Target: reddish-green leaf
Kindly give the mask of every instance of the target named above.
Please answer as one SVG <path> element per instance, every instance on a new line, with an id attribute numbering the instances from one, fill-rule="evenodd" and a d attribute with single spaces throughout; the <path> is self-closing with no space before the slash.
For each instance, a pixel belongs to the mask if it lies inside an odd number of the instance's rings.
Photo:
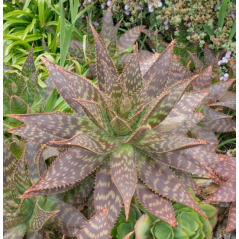
<path id="1" fill-rule="evenodd" d="M 203 113 L 204 117 L 202 121 L 203 122 L 211 121 L 225 118 L 231 118 L 231 116 L 223 114 L 212 109 L 206 106 L 202 106 L 198 108 L 197 107 L 197 112 Z"/>
<path id="2" fill-rule="evenodd" d="M 202 71 L 204 67 L 203 63 L 200 61 L 196 55 L 197 54 L 193 54 L 189 52 L 188 52 L 190 55 L 194 63 L 195 67 L 195 68 L 198 73 Z"/>
<path id="3" fill-rule="evenodd" d="M 28 218 L 29 218 L 30 214 L 29 215 L 21 217 L 16 218 L 9 220 L 3 222 L 3 228 L 6 229 L 7 229 L 18 226 L 20 224 L 24 224 L 24 221 L 25 223 Z"/>
<path id="4" fill-rule="evenodd" d="M 47 133 L 30 125 L 26 125 L 28 124 L 20 126 L 19 127 L 8 130 L 8 132 L 13 134 L 18 135 L 29 140 L 33 141 L 34 143 L 41 144 L 45 144 L 51 141 L 63 140 L 63 138 L 60 138 Z"/>
<path id="5" fill-rule="evenodd" d="M 201 190 L 200 189 L 194 180 L 188 175 L 182 171 L 180 170 L 175 170 L 174 172 L 175 174 L 180 180 L 186 188 L 189 188 L 194 191 L 195 194 L 201 194 Z"/>
<path id="6" fill-rule="evenodd" d="M 46 211 L 59 211 L 58 213 L 53 216 L 47 221 L 46 225 L 50 226 L 51 228 L 61 232 L 61 233 L 66 234 L 66 235 L 75 237 L 78 233 L 81 227 L 87 222 L 84 216 L 74 208 L 71 206 L 59 200 L 52 198 L 48 197 L 47 201 L 43 209 Z"/>
<path id="7" fill-rule="evenodd" d="M 91 26 L 91 30 L 92 29 L 95 41 L 96 55 L 96 66 L 99 89 L 104 92 L 105 91 L 105 87 L 104 70 L 103 64 L 102 60 L 106 63 L 111 72 L 117 77 L 118 77 L 118 73 L 116 68 L 114 64 L 112 59 L 110 58 L 109 54 L 101 40 L 98 34 L 95 29 Z"/>
<path id="8" fill-rule="evenodd" d="M 139 179 L 136 186 L 135 195 L 139 201 L 148 211 L 166 222 L 172 226 L 176 226 L 177 224 L 176 220 L 174 215 L 173 208 L 169 200 L 154 192 L 149 188 L 140 180 Z"/>
<path id="9" fill-rule="evenodd" d="M 194 138 L 206 141 L 209 144 L 202 146 L 206 149 L 211 152 L 215 152 L 215 148 L 216 149 L 218 144 L 218 140 L 214 133 L 208 128 L 200 125 L 196 125 L 190 130 L 193 138 Z"/>
<path id="10" fill-rule="evenodd" d="M 211 85 L 212 75 L 212 67 L 210 66 L 208 67 L 200 73 L 198 77 L 193 83 L 193 88 L 195 91 L 202 90 L 206 89 L 207 88 Z"/>
<path id="11" fill-rule="evenodd" d="M 107 9 L 105 13 L 104 12 L 102 27 L 101 36 L 105 44 L 110 40 L 110 32 L 114 26 L 112 16 L 111 10 L 113 5 L 115 2 L 113 1 Z"/>
<path id="12" fill-rule="evenodd" d="M 208 122 L 202 122 L 201 124 L 202 126 L 210 128 L 213 132 L 230 132 L 235 131 L 236 125 L 236 121 L 235 121 L 230 118 L 222 118 L 224 119 L 220 119 Z"/>
<path id="13" fill-rule="evenodd" d="M 201 161 L 199 157 L 187 149 L 186 150 L 174 151 L 166 153 L 157 154 L 157 153 L 144 152 L 144 154 L 145 154 L 158 161 L 174 168 L 180 169 L 184 171 L 188 171 L 193 172 L 207 176 L 212 176 L 212 171 L 202 162 Z"/>
<path id="14" fill-rule="evenodd" d="M 105 86 L 105 93 L 116 102 L 118 102 L 118 99 L 120 99 L 122 91 L 122 90 L 118 82 L 118 80 L 115 75 L 113 75 L 111 71 L 109 69 L 106 63 L 103 61 L 104 72 Z"/>
<path id="15" fill-rule="evenodd" d="M 183 185 L 175 175 L 169 168 L 169 167 L 164 164 L 154 160 L 136 150 L 137 164 L 136 162 L 137 167 L 137 171 L 140 178 L 153 190 L 163 196 L 192 208 L 199 213 L 204 216 L 204 213 L 197 207 L 195 203 L 191 198 L 186 189 Z"/>
<path id="16" fill-rule="evenodd" d="M 20 97 L 16 96 L 11 96 L 10 100 L 10 104 L 11 112 L 14 114 L 26 114 L 29 109 L 29 107 Z"/>
<path id="17" fill-rule="evenodd" d="M 23 223 L 13 228 L 8 229 L 6 233 L 4 235 L 4 239 L 21 239 L 23 238 L 25 234 L 27 229 L 27 224 L 25 223 Z"/>
<path id="18" fill-rule="evenodd" d="M 78 146 L 99 154 L 104 154 L 109 153 L 118 148 L 121 144 L 121 143 L 118 139 L 114 138 L 113 138 L 102 130 L 97 130 L 97 131 L 87 134 L 80 133 L 76 135 L 76 136 L 69 140 L 57 142 L 52 142 L 53 144 L 63 146 Z"/>
<path id="19" fill-rule="evenodd" d="M 41 239 L 43 238 L 44 228 L 43 226 L 39 231 L 34 231 L 29 228 L 28 229 L 26 233 L 27 237 L 27 238 L 36 239 Z"/>
<path id="20" fill-rule="evenodd" d="M 204 99 L 201 104 L 204 105 L 208 105 L 214 103 L 221 98 L 226 91 L 233 82 L 236 79 L 231 79 L 233 80 L 229 80 L 222 82 L 217 83 L 212 85 L 205 89 L 208 90 L 210 92 L 209 96 Z"/>
<path id="21" fill-rule="evenodd" d="M 133 28 L 132 28 L 123 34 L 117 41 L 117 43 L 116 54 L 120 54 L 125 51 L 128 47 L 132 46 L 139 36 L 140 35 L 140 31 L 137 30 L 145 28 L 145 26 L 137 26 Z"/>
<path id="22" fill-rule="evenodd" d="M 111 134 L 113 133 L 109 123 L 108 119 L 104 110 L 102 106 L 96 102 L 92 101 L 81 100 L 75 99 L 75 101 L 81 105 L 86 113 L 95 124 L 107 132 Z"/>
<path id="23" fill-rule="evenodd" d="M 236 78 L 236 59 L 233 59 L 230 61 L 233 72 L 233 78 Z"/>
<path id="24" fill-rule="evenodd" d="M 15 157 L 7 147 L 5 143 L 3 141 L 3 173 L 6 178 L 6 181 L 9 186 L 11 182 L 11 177 L 18 162 L 18 161 Z"/>
<path id="25" fill-rule="evenodd" d="M 110 123 L 111 127 L 112 127 L 113 131 L 119 135 L 123 135 L 127 134 L 131 131 L 132 131 L 131 127 L 128 124 L 128 123 L 119 117 L 117 116 L 115 116 Z"/>
<path id="26" fill-rule="evenodd" d="M 211 106 L 217 106 L 230 108 L 234 110 L 236 110 L 236 98 L 232 99 L 226 101 L 222 101 L 212 104 L 208 105 Z"/>
<path id="27" fill-rule="evenodd" d="M 225 161 L 227 160 L 224 155 L 214 153 L 210 152 L 201 146 L 197 146 L 199 147 L 195 147 L 188 149 L 187 150 L 191 152 L 195 155 L 200 158 L 200 161 L 206 163 L 204 164 L 208 164 L 216 162 Z"/>
<path id="28" fill-rule="evenodd" d="M 74 207 L 76 207 L 83 203 L 89 195 L 94 185 L 94 177 L 89 177 L 89 178 L 79 184 L 79 185 L 68 191 L 66 193 L 64 197 L 64 201 L 70 205 Z"/>
<path id="29" fill-rule="evenodd" d="M 129 144 L 124 144 L 119 148 L 112 153 L 111 156 L 111 171 L 113 180 L 122 197 L 124 204 L 126 220 L 127 222 L 128 218 L 131 200 L 135 190 L 137 179 L 136 175 L 135 156 L 135 147 Z"/>
<path id="30" fill-rule="evenodd" d="M 79 233 L 77 236 L 77 239 L 93 238 L 96 239 L 110 239 L 110 232 L 107 220 L 107 210 L 105 207 L 98 212 L 96 214 L 93 218 L 91 218 L 81 231 Z"/>
<path id="31" fill-rule="evenodd" d="M 188 92 L 183 95 L 179 101 L 172 110 L 169 114 L 168 117 L 175 117 L 177 116 L 189 114 L 193 112 L 204 98 L 209 95 L 209 91 L 200 91 L 196 92 Z"/>
<path id="32" fill-rule="evenodd" d="M 178 82 L 183 80 L 184 78 L 185 72 L 186 74 L 186 69 L 184 67 L 178 59 L 176 55 L 173 55 L 172 65 L 171 66 L 167 81 L 165 87 L 169 87 L 174 84 Z"/>
<path id="33" fill-rule="evenodd" d="M 182 125 L 180 125 L 169 131 L 167 131 L 167 134 L 172 135 L 183 135 L 187 133 L 188 131 L 189 130 L 202 120 L 205 117 L 202 114 L 198 113 L 191 113 L 186 116 L 186 120 L 184 124 Z"/>
<path id="34" fill-rule="evenodd" d="M 151 126 L 152 128 L 159 124 L 159 123 L 163 121 L 173 108 L 180 98 L 188 86 L 195 80 L 197 76 L 195 76 L 187 80 L 176 84 L 167 90 L 171 91 L 170 92 L 161 102 L 157 107 L 154 114 L 152 116 L 149 120 L 148 122 Z"/>
<path id="35" fill-rule="evenodd" d="M 160 56 L 160 54 L 158 53 L 153 54 L 150 58 L 149 58 L 141 63 L 140 62 L 140 66 L 141 72 L 145 80 L 146 80 L 148 79 L 144 77 L 145 74 L 150 68 L 158 59 Z"/>
<path id="36" fill-rule="evenodd" d="M 207 44 L 208 43 L 205 43 L 204 48 L 204 59 L 206 67 L 211 66 L 213 66 L 214 62 L 216 57 L 215 57 L 210 49 Z"/>
<path id="37" fill-rule="evenodd" d="M 71 98 L 76 98 L 76 95 L 73 88 L 71 87 L 70 83 L 66 77 L 59 71 L 59 66 L 56 65 L 51 62 L 45 58 L 41 57 L 41 59 L 45 65 L 51 77 L 51 79 L 53 83 L 57 89 L 59 93 L 64 99 L 66 102 L 77 114 L 82 115 L 83 113 L 82 108 Z"/>
<path id="38" fill-rule="evenodd" d="M 59 212 L 59 210 L 53 211 L 44 211 L 39 205 L 37 200 L 35 204 L 35 207 L 33 212 L 28 222 L 28 227 L 34 231 L 39 231 L 43 226 L 46 222 L 48 220 L 53 216 Z"/>
<path id="39" fill-rule="evenodd" d="M 26 152 L 25 150 L 21 157 L 13 173 L 12 178 L 12 183 L 16 189 L 17 189 L 20 194 L 22 194 L 29 188 L 29 184 L 28 184 L 26 172 L 25 165 Z"/>
<path id="40" fill-rule="evenodd" d="M 33 45 L 32 43 L 31 49 L 29 53 L 25 62 L 22 67 L 22 74 L 27 77 L 29 77 L 32 73 L 36 71 L 36 70 L 33 57 Z"/>
<path id="41" fill-rule="evenodd" d="M 209 196 L 206 200 L 209 201 L 229 202 L 233 202 L 236 201 L 236 179 L 237 178 L 233 177 L 232 178 L 223 184 L 219 189 Z"/>
<path id="42" fill-rule="evenodd" d="M 139 50 L 139 58 L 140 62 L 144 61 L 153 56 L 155 54 L 151 52 L 146 50 Z"/>
<path id="43" fill-rule="evenodd" d="M 229 232 L 236 229 L 236 202 L 233 202 L 230 209 L 229 214 L 227 226 L 226 231 Z"/>
<path id="44" fill-rule="evenodd" d="M 139 65 L 138 52 L 138 45 L 136 42 L 136 46 L 133 54 L 132 55 L 130 60 L 126 67 L 125 67 L 123 72 L 120 76 L 119 81 L 124 87 L 129 97 L 141 87 L 143 83 L 143 79 L 141 73 Z"/>
<path id="45" fill-rule="evenodd" d="M 172 54 L 173 50 L 173 46 L 174 42 L 171 42 L 169 46 L 167 48 L 147 71 L 143 77 L 145 78 L 143 79 L 150 79 L 152 75 L 156 74 L 155 75 L 154 78 L 149 88 L 148 92 L 148 96 L 149 100 L 150 100 L 154 98 L 162 92 L 166 83 L 168 76 L 171 63 Z"/>
<path id="46" fill-rule="evenodd" d="M 35 196 L 40 195 L 45 195 L 43 189 L 47 189 L 61 187 L 67 185 L 72 184 L 84 178 L 99 166 L 103 162 L 106 157 L 105 155 L 98 155 L 92 152 L 79 147 L 74 147 L 63 154 L 55 160 L 51 166 L 42 176 L 35 185 L 28 189 L 22 197 L 23 198 Z"/>
<path id="47" fill-rule="evenodd" d="M 104 101 L 102 98 L 101 92 L 99 91 L 98 87 L 89 80 L 83 77 L 58 66 L 57 66 L 60 71 L 66 78 L 69 82 L 73 89 L 77 98 L 83 100 L 91 100 L 97 102 L 103 106 L 104 106 Z M 71 97 L 74 98 L 75 98 L 75 97 Z"/>
<path id="48" fill-rule="evenodd" d="M 216 162 L 209 165 L 212 170 L 221 177 L 226 180 L 230 180 L 229 179 L 236 176 L 236 173 L 235 166 L 232 166 L 236 164 L 236 159 L 232 157 L 225 155 L 223 156 L 229 160 L 229 161 Z"/>
<path id="49" fill-rule="evenodd" d="M 97 126 L 91 121 L 86 117 L 82 117 L 73 115 L 73 114 L 56 113 L 52 112 L 54 113 L 39 114 L 21 115 L 10 115 L 13 117 L 33 127 L 35 127 L 39 130 L 55 136 L 61 138 L 65 138 L 67 139 L 72 137 L 76 134 L 80 132 L 91 132 L 97 130 Z"/>
<path id="50" fill-rule="evenodd" d="M 109 227 L 110 231 L 113 227 L 117 219 L 121 209 L 122 205 L 122 199 L 120 194 L 113 181 L 112 182 L 111 172 L 109 164 L 109 162 L 107 162 L 102 166 L 101 166 L 97 172 L 96 180 L 95 185 L 94 199 L 95 203 L 95 207 L 96 211 L 100 211 L 103 208 L 107 207 L 107 218 L 109 225 Z"/>
<path id="51" fill-rule="evenodd" d="M 170 136 L 166 134 L 162 134 L 152 131 L 150 131 L 141 141 L 136 144 L 138 147 L 151 152 L 159 153 L 163 153 L 171 151 L 180 149 L 193 147 L 195 146 L 202 145 L 206 144 L 206 142 L 201 140 L 191 139 L 187 137 L 171 136 Z"/>

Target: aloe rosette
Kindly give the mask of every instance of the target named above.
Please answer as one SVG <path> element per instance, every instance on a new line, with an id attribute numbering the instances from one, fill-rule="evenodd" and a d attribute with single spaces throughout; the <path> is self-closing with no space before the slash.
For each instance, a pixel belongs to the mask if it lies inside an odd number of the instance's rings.
<path id="1" fill-rule="evenodd" d="M 170 200 L 186 205 L 205 216 L 189 195 L 186 188 L 192 188 L 195 192 L 201 193 L 195 182 L 182 171 L 190 171 L 213 177 L 213 173 L 206 165 L 210 163 L 225 160 L 224 156 L 206 151 L 200 145 L 206 145 L 205 141 L 189 138 L 184 134 L 203 118 L 202 114 L 193 112 L 203 99 L 208 95 L 207 91 L 185 93 L 192 101 L 178 104 L 188 86 L 194 82 L 197 76 L 186 79 L 182 78 L 175 83 L 166 87 L 169 77 L 173 78 L 171 65 L 173 41 L 161 55 L 156 54 L 142 62 L 139 61 L 137 44 L 129 62 L 120 76 L 96 30 L 92 26 L 96 51 L 96 66 L 98 86 L 83 77 L 66 70 L 42 57 L 42 59 L 48 70 L 52 80 L 58 91 L 74 112 L 74 114 L 66 114 L 58 112 L 43 114 L 21 115 L 10 115 L 25 124 L 8 132 L 30 139 L 35 142 L 61 148 L 68 149 L 59 156 L 32 187 L 27 190 L 21 198 L 27 198 L 67 191 L 80 183 L 78 194 L 84 193 L 78 202 L 83 201 L 89 196 L 88 205 L 90 213 L 97 212 L 103 208 L 107 207 L 107 219 L 111 230 L 116 221 L 124 202 L 126 220 L 128 219 L 130 204 L 133 194 L 147 210 L 171 225 L 175 227 L 176 221 Z M 89 177 L 94 177 L 95 187 L 93 192 L 89 185 Z M 174 173 L 170 168 L 179 169 Z"/>

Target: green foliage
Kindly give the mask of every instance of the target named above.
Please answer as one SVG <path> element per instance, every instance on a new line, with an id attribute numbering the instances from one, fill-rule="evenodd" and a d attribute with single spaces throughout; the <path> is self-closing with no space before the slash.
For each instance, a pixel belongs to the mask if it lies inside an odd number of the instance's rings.
<path id="1" fill-rule="evenodd" d="M 141 212 L 140 211 L 137 207 L 136 205 L 131 203 L 129 213 L 129 218 L 126 222 L 125 215 L 125 211 L 123 207 L 122 210 L 120 213 L 116 223 L 112 229 L 111 231 L 111 235 L 113 239 L 122 239 L 129 233 L 133 231 L 134 231 L 134 227 L 136 223 L 141 216 Z M 130 238 L 131 239 L 135 238 L 134 237 L 133 234 Z"/>
<path id="2" fill-rule="evenodd" d="M 191 239 L 195 238 L 210 239 L 212 236 L 212 228 L 216 225 L 217 219 L 217 209 L 209 204 L 202 203 L 198 203 L 198 207 L 204 212 L 207 218 L 204 217 L 190 208 L 184 206 L 184 205 L 177 203 L 173 205 L 176 218 L 177 222 L 177 229 L 169 225 L 161 220 L 155 222 L 151 230 L 153 236 L 157 239 L 161 239 L 166 238 L 171 239 L 175 238 L 176 239 Z M 192 194 L 192 198 L 193 196 L 195 200 L 195 194 Z"/>
<path id="3" fill-rule="evenodd" d="M 11 66 L 7 67 L 4 63 L 4 86 L 3 99 L 4 105 L 3 109 L 4 119 L 4 124 L 8 129 L 9 125 L 17 125 L 21 123 L 14 119 L 7 116 L 7 114 L 18 114 L 35 113 L 42 112 L 44 108 L 50 94 L 53 89 L 53 85 L 48 77 L 45 81 L 45 86 L 43 89 L 38 83 L 38 70 L 36 70 L 33 57 L 33 45 L 29 54 L 24 64 L 23 65 L 21 73 L 12 70 Z"/>

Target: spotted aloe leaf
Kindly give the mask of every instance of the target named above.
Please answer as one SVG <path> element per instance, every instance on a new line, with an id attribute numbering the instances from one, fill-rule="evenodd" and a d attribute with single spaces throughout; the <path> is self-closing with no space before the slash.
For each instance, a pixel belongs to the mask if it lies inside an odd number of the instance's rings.
<path id="1" fill-rule="evenodd" d="M 128 219 L 128 217 L 130 205 L 131 200 L 134 193 L 137 180 L 136 174 L 135 161 L 135 150 L 133 146 L 125 144 L 112 153 L 111 158 L 111 171 L 113 180 L 122 197 L 124 204 L 125 208 L 126 222 Z"/>
<path id="2" fill-rule="evenodd" d="M 64 200 L 66 203 L 72 206 L 76 207 L 78 206 L 85 201 L 91 192 L 93 188 L 94 184 L 94 177 L 89 177 L 89 178 L 84 181 L 84 182 L 70 190 L 65 193 Z"/>
<path id="3" fill-rule="evenodd" d="M 197 125 L 190 130 L 192 135 L 194 138 L 206 140 L 209 144 L 202 146 L 205 148 L 209 151 L 212 152 L 214 152 L 217 147 L 218 143 L 218 140 L 213 131 L 210 130 L 210 128 L 204 127 L 200 125 Z"/>
<path id="4" fill-rule="evenodd" d="M 184 79 L 187 70 L 183 67 L 183 66 L 178 59 L 176 55 L 175 56 L 174 54 L 173 59 L 171 66 L 170 71 L 166 85 L 166 87 L 169 87 L 174 84 Z"/>
<path id="5" fill-rule="evenodd" d="M 135 192 L 135 195 L 141 204 L 151 213 L 173 226 L 176 226 L 176 220 L 174 215 L 173 208 L 169 200 L 168 200 L 160 195 L 155 193 L 148 188 L 141 180 L 138 180 Z"/>
<path id="6" fill-rule="evenodd" d="M 95 216 L 89 220 L 82 230 L 81 230 L 77 236 L 77 239 L 82 239 L 92 237 L 96 239 L 110 239 L 110 231 L 108 226 L 107 217 L 107 209 L 104 208 L 97 212 Z"/>
<path id="7" fill-rule="evenodd" d="M 42 176 L 35 185 L 26 191 L 23 197 L 31 197 L 35 196 L 44 195 L 45 193 L 42 189 L 52 189 L 67 185 L 72 184 L 81 179 L 85 177 L 99 166 L 108 155 L 98 155 L 98 156 L 94 153 L 83 148 L 77 147 L 73 147 L 75 148 L 70 149 L 55 160 L 51 166 Z M 61 168 L 62 163 L 69 169 L 67 174 L 63 175 L 58 173 Z"/>
<path id="8" fill-rule="evenodd" d="M 15 157 L 7 147 L 3 141 L 3 173 L 6 178 L 6 182 L 9 186 L 11 182 L 11 176 L 13 173 L 16 166 L 18 162 L 18 161 Z"/>
<path id="9" fill-rule="evenodd" d="M 23 238 L 25 234 L 27 229 L 27 224 L 25 223 L 21 223 L 23 224 L 20 224 L 17 226 L 13 228 L 8 229 L 6 233 L 4 235 L 4 239 L 10 239 L 14 238 L 19 239 Z"/>
<path id="10" fill-rule="evenodd" d="M 30 229 L 34 231 L 38 231 L 42 228 L 46 221 L 50 219 L 53 216 L 59 212 L 59 210 L 57 211 L 52 211 L 50 212 L 44 211 L 39 205 L 37 200 L 35 206 L 33 213 L 31 217 L 27 223 Z"/>
<path id="11" fill-rule="evenodd" d="M 121 54 L 123 52 L 129 47 L 134 44 L 135 40 L 136 41 L 140 34 L 140 31 L 137 30 L 145 28 L 145 26 L 138 26 L 131 29 L 122 35 L 117 41 L 117 45 L 116 52 L 117 54 Z"/>
<path id="12" fill-rule="evenodd" d="M 22 74 L 27 77 L 28 77 L 33 73 L 36 71 L 36 70 L 33 58 L 33 44 L 31 48 L 31 49 L 27 58 L 22 68 Z"/>
<path id="13" fill-rule="evenodd" d="M 227 226 L 226 230 L 229 232 L 235 230 L 236 228 L 236 202 L 232 203 L 229 213 L 228 223 Z"/>
<path id="14" fill-rule="evenodd" d="M 137 162 L 137 170 L 141 179 L 153 190 L 159 194 L 172 200 L 181 203 L 190 207 L 204 216 L 204 213 L 199 209 L 191 198 L 187 193 L 187 191 L 180 181 L 166 165 L 159 162 L 153 160 L 147 156 L 137 151 L 137 156 L 139 160 Z M 176 188 L 180 188 L 180 194 L 171 193 L 175 190 L 169 190 L 169 188 Z M 158 178 L 158 181 L 155 181 L 156 174 Z"/>
<path id="15" fill-rule="evenodd" d="M 59 200 L 52 198 L 48 198 L 43 210 L 50 212 L 51 211 L 59 211 L 59 212 L 50 218 L 45 225 L 49 225 L 50 227 L 63 233 L 69 236 L 76 236 L 79 232 L 80 228 L 86 223 L 86 221 L 85 217 L 74 208 L 71 206 Z"/>

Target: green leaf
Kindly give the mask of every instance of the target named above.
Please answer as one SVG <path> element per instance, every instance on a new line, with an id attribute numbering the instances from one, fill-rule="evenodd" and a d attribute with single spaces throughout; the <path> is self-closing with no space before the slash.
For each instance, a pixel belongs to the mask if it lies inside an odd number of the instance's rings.
<path id="1" fill-rule="evenodd" d="M 45 0 L 40 0 L 36 1 L 38 2 L 38 10 L 40 23 L 41 27 L 43 26 L 45 21 L 44 18 L 44 4 Z"/>
<path id="2" fill-rule="evenodd" d="M 4 91 L 3 94 L 3 114 L 7 114 L 11 113 L 10 106 L 10 98 Z"/>
<path id="3" fill-rule="evenodd" d="M 121 223 L 117 228 L 117 238 L 120 239 L 124 239 L 125 236 L 130 232 L 134 231 L 134 228 L 132 224 L 130 223 Z"/>
<path id="4" fill-rule="evenodd" d="M 231 40 L 232 40 L 232 39 L 236 32 L 236 15 L 235 17 L 232 28 L 231 29 L 230 34 L 228 39 Z"/>
<path id="5" fill-rule="evenodd" d="M 26 114 L 28 107 L 28 105 L 20 98 L 16 96 L 12 96 L 10 100 L 11 113 L 12 112 L 14 114 Z"/>
<path id="6" fill-rule="evenodd" d="M 8 229 L 6 233 L 4 235 L 4 239 L 22 238 L 23 238 L 25 233 L 27 229 L 27 224 L 25 223 L 21 223 L 23 224 L 20 224 L 15 227 Z"/>
<path id="7" fill-rule="evenodd" d="M 18 141 L 15 141 L 11 143 L 9 147 L 10 150 L 17 159 L 21 159 L 20 158 L 26 147 L 23 143 Z"/>
<path id="8" fill-rule="evenodd" d="M 210 36 L 214 35 L 213 34 L 213 31 L 211 29 L 208 25 L 204 25 L 204 31 Z"/>
<path id="9" fill-rule="evenodd" d="M 150 218 L 147 214 L 145 214 L 140 217 L 135 225 L 134 230 L 135 228 L 135 235 L 137 239 L 142 239 L 147 238 L 151 236 L 150 230 L 152 222 Z"/>
<path id="10" fill-rule="evenodd" d="M 226 14 L 228 2 L 228 0 L 223 0 L 223 2 L 220 7 L 219 13 L 218 24 L 218 28 L 222 28 L 224 23 L 224 19 Z"/>

